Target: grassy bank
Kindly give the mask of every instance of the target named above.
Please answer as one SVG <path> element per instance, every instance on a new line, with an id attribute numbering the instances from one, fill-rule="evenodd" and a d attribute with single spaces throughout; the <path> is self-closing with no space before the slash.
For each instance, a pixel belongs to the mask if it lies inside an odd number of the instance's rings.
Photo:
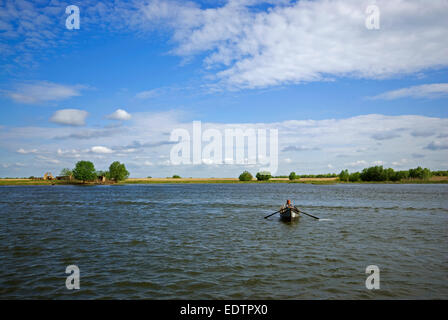
<path id="1" fill-rule="evenodd" d="M 394 182 L 389 181 L 379 182 L 364 182 L 360 181 L 356 182 L 343 182 L 336 178 L 303 178 L 291 181 L 286 178 L 274 178 L 267 181 L 259 181 L 255 180 L 243 182 L 236 178 L 151 178 L 131 178 L 121 183 L 84 183 L 80 181 L 39 180 L 29 179 L 0 179 L 0 186 L 15 186 L 38 185 L 99 185 L 112 184 L 116 185 L 121 184 L 209 184 L 218 183 L 235 184 L 233 183 L 246 184 L 275 183 L 296 183 L 320 185 L 343 184 L 448 184 L 448 177 L 433 177 L 428 180 L 416 179 L 410 179 Z"/>

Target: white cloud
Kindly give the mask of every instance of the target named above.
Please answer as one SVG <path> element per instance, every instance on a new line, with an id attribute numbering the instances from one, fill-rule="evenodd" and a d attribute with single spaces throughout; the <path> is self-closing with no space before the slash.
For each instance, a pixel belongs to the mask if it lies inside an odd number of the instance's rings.
<path id="1" fill-rule="evenodd" d="M 19 103 L 32 104 L 40 104 L 52 101 L 57 101 L 67 99 L 72 97 L 81 95 L 81 90 L 85 88 L 85 86 L 79 85 L 65 85 L 44 81 L 39 82 L 35 82 L 31 83 L 21 84 L 16 87 L 14 91 L 8 91 L 4 92 L 8 97 Z"/>
<path id="2" fill-rule="evenodd" d="M 368 162 L 364 160 L 360 160 L 352 162 L 346 164 L 347 167 L 364 167 L 368 166 Z"/>
<path id="3" fill-rule="evenodd" d="M 148 99 L 153 98 L 157 96 L 161 93 L 160 89 L 153 89 L 151 90 L 143 91 L 136 94 L 135 98 L 145 100 L 143 99 Z"/>
<path id="4" fill-rule="evenodd" d="M 409 87 L 391 91 L 386 92 L 373 97 L 370 99 L 377 99 L 392 100 L 402 98 L 434 98 L 441 97 L 448 94 L 448 83 L 439 83 L 435 84 L 427 84 Z"/>
<path id="5" fill-rule="evenodd" d="M 392 166 L 397 167 L 402 167 L 408 164 L 410 162 L 406 159 L 405 158 L 401 159 L 402 160 L 392 162 Z"/>
<path id="6" fill-rule="evenodd" d="M 36 149 L 26 150 L 22 148 L 19 148 L 16 152 L 21 154 L 25 154 L 36 153 L 39 151 Z"/>
<path id="7" fill-rule="evenodd" d="M 99 154 L 110 154 L 114 152 L 113 150 L 107 147 L 101 146 L 95 146 L 91 148 L 91 152 Z"/>
<path id="8" fill-rule="evenodd" d="M 58 124 L 74 126 L 84 126 L 85 124 L 85 120 L 88 114 L 86 111 L 77 109 L 63 109 L 55 112 L 50 119 L 50 121 Z"/>
<path id="9" fill-rule="evenodd" d="M 107 119 L 116 120 L 121 120 L 126 121 L 124 120 L 129 120 L 131 119 L 131 115 L 129 113 L 122 109 L 117 109 L 116 111 L 106 117 Z"/>
<path id="10" fill-rule="evenodd" d="M 257 88 L 284 84 L 326 80 L 333 77 L 347 77 L 379 79 L 417 72 L 430 68 L 440 68 L 448 65 L 448 43 L 445 38 L 448 27 L 448 2 L 444 0 L 422 1 L 380 0 L 374 1 L 381 11 L 381 30 L 369 30 L 365 27 L 366 7 L 373 3 L 369 0 L 302 1 L 274 3 L 270 10 L 253 10 L 248 7 L 258 1 L 228 1 L 224 6 L 203 9 L 190 2 L 181 2 L 152 0 L 143 5 L 134 25 L 143 29 L 164 23 L 174 30 L 173 39 L 179 45 L 172 51 L 180 56 L 205 55 L 205 63 L 210 67 L 218 67 L 217 77 L 220 82 L 231 87 L 244 88 Z"/>

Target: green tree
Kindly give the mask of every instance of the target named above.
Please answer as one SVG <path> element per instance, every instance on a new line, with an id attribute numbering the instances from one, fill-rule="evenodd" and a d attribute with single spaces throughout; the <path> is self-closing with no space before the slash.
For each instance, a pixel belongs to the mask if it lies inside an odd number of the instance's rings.
<path id="1" fill-rule="evenodd" d="M 348 182 L 349 180 L 349 175 L 350 177 L 348 170 L 346 169 L 347 170 L 342 170 L 340 174 L 339 175 L 339 180 L 342 181 Z"/>
<path id="2" fill-rule="evenodd" d="M 256 175 L 257 180 L 260 181 L 267 181 L 272 177 L 270 172 L 265 171 L 263 172 L 258 172 Z"/>
<path id="3" fill-rule="evenodd" d="M 112 163 L 109 168 L 109 173 L 110 179 L 114 180 L 115 181 L 123 181 L 128 178 L 130 173 L 127 171 L 125 165 L 117 161 L 116 161 Z"/>
<path id="4" fill-rule="evenodd" d="M 387 177 L 385 173 L 384 172 L 383 166 L 376 166 L 372 167 L 366 168 L 361 172 L 361 179 L 364 181 L 385 181 Z"/>
<path id="5" fill-rule="evenodd" d="M 296 174 L 295 172 L 291 172 L 289 176 L 289 180 L 297 180 L 301 178 L 297 175 Z"/>
<path id="6" fill-rule="evenodd" d="M 242 181 L 251 181 L 253 178 L 252 174 L 247 171 L 244 171 L 241 175 L 240 173 L 239 180 Z"/>
<path id="7" fill-rule="evenodd" d="M 72 170 L 69 169 L 69 168 L 65 168 L 61 170 L 60 175 L 61 176 L 72 176 L 73 174 Z"/>
<path id="8" fill-rule="evenodd" d="M 95 168 L 93 163 L 89 161 L 78 161 L 76 165 L 74 170 L 73 171 L 73 175 L 75 179 L 83 181 L 83 182 L 88 181 L 94 181 L 97 177 Z"/>
<path id="9" fill-rule="evenodd" d="M 176 175 L 174 175 L 171 177 L 175 179 L 179 179 L 182 177 L 180 176 L 175 174 Z"/>
<path id="10" fill-rule="evenodd" d="M 361 180 L 360 173 L 358 172 L 353 172 L 355 173 L 351 173 L 349 176 L 349 181 L 352 182 L 357 182 Z"/>

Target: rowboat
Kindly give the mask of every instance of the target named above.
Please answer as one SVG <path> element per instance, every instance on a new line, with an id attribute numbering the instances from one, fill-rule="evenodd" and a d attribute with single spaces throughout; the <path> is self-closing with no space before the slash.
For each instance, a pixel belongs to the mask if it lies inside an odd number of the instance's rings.
<path id="1" fill-rule="evenodd" d="M 280 218 L 282 221 L 286 221 L 289 222 L 300 217 L 299 212 L 297 209 L 289 207 L 285 207 L 280 210 Z"/>

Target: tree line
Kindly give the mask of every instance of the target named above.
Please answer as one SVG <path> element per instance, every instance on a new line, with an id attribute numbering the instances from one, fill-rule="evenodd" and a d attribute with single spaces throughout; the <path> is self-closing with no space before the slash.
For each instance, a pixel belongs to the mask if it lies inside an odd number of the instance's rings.
<path id="1" fill-rule="evenodd" d="M 383 166 L 374 166 L 372 167 L 366 168 L 359 172 L 355 172 L 349 173 L 348 169 L 342 170 L 339 176 L 339 180 L 347 182 L 372 181 L 378 182 L 379 181 L 393 181 L 395 182 L 408 179 L 414 179 L 429 180 L 433 176 L 448 176 L 448 171 L 432 171 L 427 168 L 418 167 L 413 169 L 397 171 L 391 168 L 383 168 Z"/>
<path id="2" fill-rule="evenodd" d="M 433 176 L 448 176 L 448 171 L 431 171 L 431 169 L 418 167 L 413 169 L 397 171 L 391 168 L 386 169 L 381 166 L 376 166 L 372 167 L 366 168 L 359 172 L 355 172 L 349 173 L 348 169 L 342 170 L 339 175 L 335 173 L 320 174 L 299 175 L 292 171 L 288 176 L 271 176 L 270 172 L 258 172 L 255 178 L 259 181 L 266 181 L 272 178 L 287 178 L 292 181 L 302 178 L 339 178 L 340 181 L 347 182 L 374 181 L 399 181 L 409 179 L 415 179 L 428 180 Z M 252 174 L 245 170 L 239 177 L 239 181 L 249 181 L 253 180 Z"/>
<path id="3" fill-rule="evenodd" d="M 123 164 L 118 161 L 113 162 L 109 167 L 109 171 L 97 171 L 91 161 L 83 161 L 76 162 L 75 168 L 71 170 L 72 169 L 66 168 L 62 169 L 60 176 L 68 176 L 80 181 L 87 182 L 96 181 L 100 177 L 104 177 L 108 180 L 117 182 L 122 181 L 128 178 L 130 174 L 127 170 L 124 163 Z"/>

